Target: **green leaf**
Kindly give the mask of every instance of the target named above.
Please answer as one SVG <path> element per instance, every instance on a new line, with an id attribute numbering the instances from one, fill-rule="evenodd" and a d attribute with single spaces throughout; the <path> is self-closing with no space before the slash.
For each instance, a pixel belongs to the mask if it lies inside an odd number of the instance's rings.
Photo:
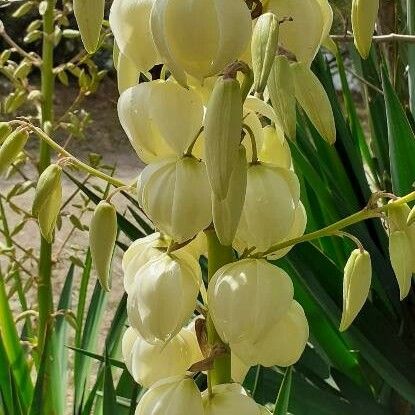
<path id="1" fill-rule="evenodd" d="M 292 365 L 286 369 L 282 383 L 279 390 L 273 414 L 276 415 L 287 415 L 291 391 L 292 377 Z"/>
<path id="2" fill-rule="evenodd" d="M 396 195 L 403 196 L 413 191 L 413 186 L 415 179 L 415 137 L 405 112 L 396 93 L 393 88 L 386 71 L 382 66 L 382 78 L 388 126 L 389 148 L 390 165 L 393 190 Z"/>
<path id="3" fill-rule="evenodd" d="M 104 378 L 103 401 L 103 415 L 113 415 L 117 413 L 117 399 L 113 382 L 111 366 L 106 349 L 105 356 L 105 369 Z"/>

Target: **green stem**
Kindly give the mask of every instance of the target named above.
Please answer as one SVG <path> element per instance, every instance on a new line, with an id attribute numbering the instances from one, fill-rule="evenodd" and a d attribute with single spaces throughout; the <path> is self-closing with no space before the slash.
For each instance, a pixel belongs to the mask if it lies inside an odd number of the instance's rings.
<path id="1" fill-rule="evenodd" d="M 388 204 L 377 208 L 366 208 L 352 215 L 330 225 L 317 231 L 289 240 L 283 242 L 275 245 L 266 251 L 254 254 L 253 257 L 263 257 L 288 247 L 296 245 L 296 244 L 309 241 L 323 237 L 332 236 L 336 234 L 341 230 L 357 223 L 370 219 L 378 217 L 383 213 L 387 212 L 391 207 L 398 206 L 415 200 L 415 192 L 411 192 L 406 196 L 399 198 Z"/>
<path id="2" fill-rule="evenodd" d="M 232 248 L 221 245 L 215 232 L 212 228 L 204 232 L 207 238 L 208 252 L 208 280 L 210 281 L 217 270 L 223 266 L 234 261 L 234 252 Z M 213 369 L 208 372 L 208 382 L 210 391 L 214 385 L 229 383 L 231 382 L 231 359 L 230 352 L 226 354 L 218 357 L 214 359 Z M 207 317 L 207 328 L 209 345 L 212 346 L 223 343 L 222 342 L 216 330 L 209 314 Z"/>
<path id="3" fill-rule="evenodd" d="M 119 180 L 100 171 L 79 160 L 74 156 L 58 144 L 47 134 L 45 132 L 29 123 L 21 121 L 14 121 L 14 123 L 27 127 L 31 130 L 42 140 L 42 144 L 53 149 L 61 155 L 69 158 L 71 163 L 75 166 L 83 170 L 93 176 L 99 178 L 116 187 L 125 187 L 129 185 L 120 180 Z"/>
<path id="4" fill-rule="evenodd" d="M 52 132 L 53 118 L 53 112 L 54 80 L 53 70 L 54 50 L 54 12 L 55 0 L 47 0 L 47 8 L 43 16 L 43 34 L 41 80 L 42 106 L 41 104 L 41 122 L 42 128 Z M 38 347 L 39 355 L 42 354 L 46 330 L 50 317 L 53 312 L 53 296 L 51 282 L 52 260 L 52 246 L 42 236 L 41 238 L 38 289 L 38 305 L 39 309 L 38 332 Z M 39 173 L 41 173 L 50 165 L 50 147 L 43 141 L 40 146 Z"/>

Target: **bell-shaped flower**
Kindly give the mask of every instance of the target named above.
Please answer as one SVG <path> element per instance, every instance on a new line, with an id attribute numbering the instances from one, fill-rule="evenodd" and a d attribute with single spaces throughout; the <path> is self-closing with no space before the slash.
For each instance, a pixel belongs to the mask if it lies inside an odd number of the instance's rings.
<path id="1" fill-rule="evenodd" d="M 185 323 L 190 319 L 195 308 L 201 280 L 201 272 L 199 264 L 194 258 L 185 252 L 175 252 L 171 254 L 163 254 L 148 262 L 139 269 L 127 301 L 127 311 L 130 323 L 146 341 L 153 344 L 159 341 L 168 341 L 180 331 Z"/>
<path id="2" fill-rule="evenodd" d="M 355 249 L 351 254 L 345 266 L 344 272 L 343 291 L 343 311 L 340 326 L 340 331 L 346 330 L 352 323 L 362 308 L 368 296 L 370 289 L 372 273 L 372 268 L 370 256 L 368 252 Z"/>
<path id="3" fill-rule="evenodd" d="M 147 343 L 131 326 L 126 331 L 123 337 L 123 357 L 126 364 L 135 381 L 144 387 L 150 387 L 159 380 L 175 376 L 184 376 L 189 368 L 195 361 L 192 360 L 193 356 L 192 344 L 189 344 L 188 340 L 192 336 L 188 330 L 183 329 L 166 344 L 160 341 L 154 344 Z"/>
<path id="4" fill-rule="evenodd" d="M 357 49 L 362 58 L 367 59 L 370 52 L 372 41 L 372 37 L 374 32 L 380 4 L 379 0 L 352 0 L 352 11 L 351 16 L 354 38 L 354 42 Z"/>
<path id="5" fill-rule="evenodd" d="M 120 52 L 117 57 L 117 60 L 115 65 L 117 72 L 117 80 L 118 90 L 121 95 L 125 90 L 126 90 L 138 84 L 140 72 L 137 69 L 133 62 L 127 56 Z"/>
<path id="6" fill-rule="evenodd" d="M 146 72 L 151 69 L 154 65 L 160 63 L 156 47 L 154 43 L 150 28 L 150 16 L 154 0 L 114 0 L 110 11 L 109 22 L 116 42 L 121 52 L 133 62 L 139 72 Z"/>
<path id="7" fill-rule="evenodd" d="M 305 0 L 301 1 L 295 0 L 269 0 L 265 6 L 265 11 L 274 13 L 281 19 L 285 17 L 293 19 L 280 24 L 279 41 L 280 46 L 294 54 L 298 62 L 301 62 L 310 65 L 314 58 L 321 44 L 328 34 L 332 25 L 333 15 L 327 0 Z"/>
<path id="8" fill-rule="evenodd" d="M 252 247 L 256 247 L 258 251 L 265 251 L 286 238 L 292 228 L 294 223 L 296 210 L 299 204 L 300 188 L 297 176 L 290 170 L 281 168 L 266 164 L 261 163 L 251 165 L 248 169 L 247 189 L 246 193 L 245 202 L 236 236 L 236 238 L 243 246 Z"/>
<path id="9" fill-rule="evenodd" d="M 241 385 L 235 383 L 231 384 L 222 384 L 214 386 L 210 397 L 206 391 L 202 394 L 203 398 L 204 414 L 207 415 L 259 415 L 261 414 L 259 406 L 252 398 L 247 395 Z"/>
<path id="10" fill-rule="evenodd" d="M 293 285 L 289 276 L 281 269 L 270 264 L 266 260 L 250 259 L 245 259 L 224 266 L 217 271 L 210 282 L 208 290 L 208 299 L 209 311 L 218 334 L 225 343 L 234 343 L 245 340 L 254 343 L 270 329 L 288 310 L 293 298 Z"/>
<path id="11" fill-rule="evenodd" d="M 185 157 L 178 159 L 170 159 L 147 166 L 140 175 L 138 182 L 139 204 L 158 229 L 172 238 L 175 242 L 182 243 L 191 239 L 204 229 L 209 226 L 212 220 L 211 195 L 205 164 L 201 161 L 192 157 Z"/>
<path id="12" fill-rule="evenodd" d="M 320 81 L 310 68 L 304 64 L 298 63 L 293 63 L 292 68 L 294 77 L 296 98 L 299 104 L 305 112 L 312 123 L 324 140 L 333 145 L 336 140 L 336 127 L 333 113 L 328 95 Z"/>
<path id="13" fill-rule="evenodd" d="M 159 80 L 139 84 L 124 91 L 118 100 L 118 113 L 121 124 L 139 157 L 146 163 L 154 162 L 166 156 L 174 154 L 181 156 L 196 138 L 201 128 L 203 120 L 203 103 L 196 92 L 182 88 L 176 82 Z"/>
<path id="14" fill-rule="evenodd" d="M 266 367 L 278 366 L 283 367 L 291 366 L 299 360 L 305 348 L 309 335 L 309 329 L 307 320 L 303 309 L 299 303 L 293 300 L 287 313 L 276 323 L 272 326 L 270 330 L 266 333 L 256 342 L 243 341 L 239 343 L 231 344 L 232 352 L 247 364 L 254 365 L 260 364 Z"/>
<path id="15" fill-rule="evenodd" d="M 185 414 L 200 415 L 204 415 L 204 413 L 201 395 L 193 379 L 180 377 L 172 377 L 160 381 L 153 385 L 142 397 L 136 409 L 135 415 L 181 415 Z"/>
<path id="16" fill-rule="evenodd" d="M 220 0 L 183 0 L 179 1 L 171 0 L 155 0 L 151 18 L 151 27 L 154 39 L 160 56 L 178 82 L 183 85 L 187 85 L 187 73 L 200 81 L 207 77 L 219 74 L 226 66 L 234 61 L 245 51 L 251 36 L 251 20 L 250 11 L 243 0 L 224 1 Z"/>

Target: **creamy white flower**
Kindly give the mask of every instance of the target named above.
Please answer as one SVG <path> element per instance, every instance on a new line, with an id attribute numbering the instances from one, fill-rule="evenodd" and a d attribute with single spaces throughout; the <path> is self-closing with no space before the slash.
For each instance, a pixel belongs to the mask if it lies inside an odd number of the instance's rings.
<path id="1" fill-rule="evenodd" d="M 147 342 L 155 344 L 158 340 L 167 341 L 176 335 L 191 316 L 195 308 L 201 280 L 201 271 L 198 262 L 186 252 L 175 252 L 171 254 L 163 254 L 150 261 L 139 269 L 135 278 L 134 285 L 129 294 L 127 304 L 127 311 L 130 323 Z"/>
<path id="2" fill-rule="evenodd" d="M 171 0 L 155 0 L 151 18 L 151 27 L 154 39 L 161 57 L 173 74 L 176 80 L 183 85 L 187 85 L 187 74 L 196 78 L 200 81 L 207 77 L 218 74 L 230 63 L 237 59 L 245 50 L 251 35 L 251 19 L 249 10 L 243 0 L 183 0 L 179 1 Z"/>
<path id="3" fill-rule="evenodd" d="M 138 181 L 138 199 L 141 207 L 157 228 L 169 236 L 176 242 L 180 243 L 188 241 L 211 224 L 212 218 L 210 186 L 208 180 L 205 163 L 192 157 L 185 157 L 180 159 L 170 159 L 147 166 L 142 172 Z"/>
<path id="4" fill-rule="evenodd" d="M 154 0 L 113 0 L 109 18 L 110 26 L 121 52 L 131 60 L 139 71 L 146 72 L 156 64 L 160 62 L 150 29 L 150 16 Z"/>
<path id="5" fill-rule="evenodd" d="M 250 259 L 245 259 L 224 266 L 217 271 L 210 282 L 208 290 L 208 300 L 209 310 L 217 332 L 225 343 L 233 343 L 245 340 L 254 343 L 270 329 L 288 310 L 293 298 L 293 285 L 289 276 L 281 269 L 270 264 L 266 260 Z"/>
<path id="6" fill-rule="evenodd" d="M 136 409 L 135 415 L 181 415 L 185 414 L 200 415 L 204 415 L 201 395 L 193 379 L 178 377 L 174 377 L 159 381 L 150 388 L 144 395 L 140 401 Z"/>
<path id="7" fill-rule="evenodd" d="M 166 156 L 175 154 L 181 156 L 187 149 L 196 137 L 201 128 L 203 120 L 203 103 L 196 92 L 182 88 L 176 82 L 159 80 L 139 84 L 130 88 L 123 92 L 118 101 L 118 113 L 121 124 L 139 157 L 146 163 L 154 162 Z"/>
<path id="8" fill-rule="evenodd" d="M 213 386 L 213 393 L 210 398 L 207 392 L 203 392 L 203 397 L 204 415 L 260 415 L 261 413 L 259 407 L 253 399 L 248 396 L 242 386 L 234 383 L 235 384 L 224 384 Z"/>

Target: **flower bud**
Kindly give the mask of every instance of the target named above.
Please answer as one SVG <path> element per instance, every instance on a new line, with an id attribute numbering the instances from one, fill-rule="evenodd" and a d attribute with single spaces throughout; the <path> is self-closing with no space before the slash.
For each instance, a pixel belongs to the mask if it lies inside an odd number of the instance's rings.
<path id="1" fill-rule="evenodd" d="M 3 143 L 6 138 L 12 133 L 12 129 L 9 123 L 7 122 L 0 122 L 0 143 Z"/>
<path id="2" fill-rule="evenodd" d="M 292 65 L 294 77 L 296 98 L 299 104 L 305 112 L 312 123 L 321 136 L 330 144 L 334 144 L 336 137 L 336 128 L 333 113 L 329 99 L 323 86 L 315 74 L 305 65 L 298 63 Z"/>
<path id="3" fill-rule="evenodd" d="M 259 160 L 265 163 L 268 163 L 274 166 L 283 168 L 290 169 L 292 165 L 291 151 L 287 142 L 283 137 L 283 131 L 277 126 L 267 126 L 263 128 L 263 141 L 259 153 Z"/>
<path id="4" fill-rule="evenodd" d="M 61 186 L 61 180 L 62 168 L 57 164 L 52 164 L 46 168 L 39 177 L 32 206 L 32 212 L 33 216 L 38 216 L 40 210 L 50 196 L 56 186 Z"/>
<path id="5" fill-rule="evenodd" d="M 155 344 L 151 344 L 142 339 L 134 329 L 130 327 L 124 334 L 122 343 L 123 357 L 128 369 L 132 375 L 135 381 L 144 387 L 150 387 L 159 380 L 175 376 L 184 376 L 187 370 L 192 364 L 192 351 L 186 337 L 181 334 L 186 330 L 184 329 L 166 344 L 159 342 Z"/>
<path id="6" fill-rule="evenodd" d="M 136 409 L 135 415 L 181 415 L 185 414 L 200 415 L 204 415 L 201 395 L 193 379 L 180 377 L 171 377 L 173 378 L 164 379 L 153 385 L 142 397 Z"/>
<path id="7" fill-rule="evenodd" d="M 242 386 L 235 384 L 221 384 L 213 387 L 213 392 L 211 396 L 206 392 L 203 393 L 203 397 L 204 415 L 260 415 L 260 410 L 258 404 L 250 397 L 246 393 Z"/>
<path id="8" fill-rule="evenodd" d="M 309 329 L 307 320 L 303 309 L 299 303 L 292 301 L 288 310 L 279 321 L 272 326 L 258 341 L 254 342 L 245 341 L 231 344 L 232 351 L 245 363 L 253 366 L 259 364 L 266 367 L 278 366 L 283 367 L 291 366 L 299 360 L 305 348 L 309 335 Z"/>
<path id="9" fill-rule="evenodd" d="M 248 247 L 255 247 L 260 251 L 265 251 L 275 244 L 280 242 L 286 238 L 293 226 L 295 218 L 295 213 L 299 202 L 300 190 L 298 178 L 292 171 L 270 165 L 262 164 L 253 164 L 248 169 L 247 190 L 243 210 L 236 237 L 241 244 Z"/>
<path id="10" fill-rule="evenodd" d="M 390 233 L 389 238 L 389 252 L 392 266 L 398 282 L 400 293 L 400 299 L 403 300 L 408 294 L 410 290 L 413 270 L 413 250 L 411 244 L 411 240 L 406 232 L 397 230 Z"/>
<path id="11" fill-rule="evenodd" d="M 253 32 L 251 44 L 251 49 L 254 77 L 254 90 L 257 92 L 262 93 L 265 89 L 270 72 L 276 55 L 278 51 L 278 37 L 279 25 L 277 16 L 272 13 L 265 13 L 258 18 Z"/>
<path id="12" fill-rule="evenodd" d="M 151 18 L 151 30 L 160 55 L 178 82 L 183 85 L 187 84 L 187 73 L 200 81 L 207 77 L 219 74 L 226 66 L 234 61 L 245 51 L 251 36 L 251 20 L 250 11 L 243 0 L 224 1 L 220 0 L 183 0 L 179 1 L 169 0 L 155 0 Z"/>
<path id="13" fill-rule="evenodd" d="M 74 12 L 81 36 L 82 41 L 87 52 L 90 53 L 94 53 L 98 46 L 102 24 L 104 17 L 105 0 L 73 0 L 73 6 Z"/>
<path id="14" fill-rule="evenodd" d="M 28 139 L 29 135 L 28 131 L 20 129 L 18 129 L 13 132 L 9 134 L 2 144 L 0 148 L 0 175 L 12 164 L 19 154 L 23 149 Z"/>
<path id="15" fill-rule="evenodd" d="M 296 138 L 296 109 L 295 86 L 294 79 L 291 66 L 287 58 L 282 55 L 280 55 L 275 58 L 267 83 L 269 95 L 274 109 L 287 137 L 293 140 Z"/>
<path id="16" fill-rule="evenodd" d="M 379 0 L 352 0 L 352 13 L 351 18 L 355 45 L 359 53 L 363 59 L 367 59 L 370 52 L 372 42 L 372 38 L 379 9 Z"/>
<path id="17" fill-rule="evenodd" d="M 212 195 L 213 219 L 218 238 L 222 245 L 227 246 L 232 245 L 239 223 L 244 203 L 247 183 L 247 167 L 246 152 L 244 147 L 240 146 L 238 162 L 234 167 L 231 175 L 228 193 L 225 199 L 223 200 L 218 199 L 215 194 Z"/>
<path id="18" fill-rule="evenodd" d="M 112 258 L 115 246 L 117 234 L 117 214 L 114 206 L 106 201 L 101 201 L 97 206 L 91 220 L 89 232 L 89 240 L 92 260 L 97 272 L 99 281 L 101 285 L 106 291 L 110 291 L 110 273 Z"/>
<path id="19" fill-rule="evenodd" d="M 141 174 L 138 183 L 139 202 L 144 211 L 153 222 L 156 227 L 179 243 L 185 242 L 191 239 L 201 231 L 210 225 L 212 220 L 210 188 L 204 163 L 192 157 L 184 157 L 178 160 L 167 160 L 146 167 Z"/>
<path id="20" fill-rule="evenodd" d="M 245 259 L 224 266 L 217 271 L 210 282 L 208 290 L 208 298 L 209 310 L 216 329 L 219 335 L 225 343 L 234 343 L 245 340 L 254 343 L 270 329 L 289 309 L 293 296 L 293 286 L 290 277 L 281 269 L 270 264 L 266 260 Z"/>
<path id="21" fill-rule="evenodd" d="M 110 26 L 117 44 L 121 52 L 133 62 L 139 72 L 146 72 L 152 68 L 156 64 L 161 62 L 158 55 L 150 29 L 150 16 L 154 0 L 115 0 L 112 5 L 109 18 Z"/>
<path id="22" fill-rule="evenodd" d="M 339 330 L 344 331 L 350 326 L 362 308 L 368 296 L 370 289 L 372 274 L 372 267 L 369 253 L 365 251 L 363 252 L 359 249 L 355 249 L 351 254 L 345 266 L 344 272 L 343 293 L 343 312 Z"/>
<path id="23" fill-rule="evenodd" d="M 327 0 L 305 0 L 300 2 L 296 0 L 269 0 L 263 9 L 267 12 L 273 12 L 280 18 L 287 17 L 293 19 L 280 24 L 279 43 L 284 49 L 289 51 L 295 55 L 297 61 L 309 66 L 313 60 L 321 44 L 331 27 L 333 16 Z"/>
<path id="24" fill-rule="evenodd" d="M 207 107 L 204 126 L 205 140 L 205 149 L 206 165 L 210 183 L 214 194 L 219 200 L 223 200 L 227 196 L 232 173 L 238 159 L 238 153 L 241 140 L 243 109 L 241 93 L 239 83 L 236 79 L 220 77 L 217 81 L 212 93 Z"/>
<path id="25" fill-rule="evenodd" d="M 186 252 L 177 251 L 172 254 L 163 254 L 151 260 L 140 268 L 134 283 L 134 287 L 130 292 L 127 303 L 127 310 L 129 318 L 131 324 L 147 342 L 154 344 L 159 340 L 164 342 L 169 340 L 179 332 L 184 324 L 191 316 L 195 308 L 201 280 L 201 271 L 198 262 Z"/>
<path id="26" fill-rule="evenodd" d="M 203 119 L 203 105 L 198 95 L 193 91 L 182 88 L 177 84 L 171 81 L 153 81 L 139 84 L 123 92 L 119 99 L 118 110 L 120 121 L 130 141 L 140 158 L 146 163 L 157 161 L 166 156 L 175 154 L 181 157 L 196 137 L 202 125 Z"/>

